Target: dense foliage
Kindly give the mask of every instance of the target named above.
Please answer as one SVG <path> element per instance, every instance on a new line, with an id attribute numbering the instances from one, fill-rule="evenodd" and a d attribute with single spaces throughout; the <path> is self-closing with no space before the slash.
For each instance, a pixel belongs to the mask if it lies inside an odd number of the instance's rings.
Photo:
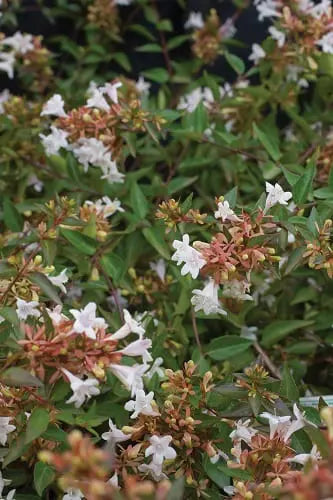
<path id="1" fill-rule="evenodd" d="M 1 0 L 0 71 L 10 87 L 0 93 L 0 241 L 0 500 L 62 499 L 67 500 L 232 498 L 238 500 L 312 500 L 333 498 L 333 428 L 332 393 L 333 255 L 332 238 L 333 210 L 333 20 L 331 0 L 235 0 L 233 17 L 223 18 L 215 9 L 189 13 L 185 0 L 178 1 L 184 19 L 169 19 L 157 0 L 57 0 L 32 6 L 53 28 L 47 37 L 21 32 L 20 23 L 31 7 L 18 0 Z M 250 56 L 237 27 L 250 9 L 267 28 L 265 39 L 252 45 Z M 147 58 L 147 68 L 138 73 L 137 57 Z M 229 82 L 215 67 L 222 60 Z M 174 22 L 184 26 L 175 33 Z"/>

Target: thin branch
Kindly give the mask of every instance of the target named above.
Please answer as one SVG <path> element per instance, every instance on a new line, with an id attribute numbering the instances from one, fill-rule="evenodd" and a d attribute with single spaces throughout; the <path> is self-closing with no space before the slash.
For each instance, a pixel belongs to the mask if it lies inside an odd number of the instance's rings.
<path id="1" fill-rule="evenodd" d="M 200 341 L 199 334 L 196 321 L 195 313 L 192 307 L 191 310 L 191 314 L 193 329 L 196 342 L 201 356 L 205 356 L 204 355 Z"/>
<path id="2" fill-rule="evenodd" d="M 265 365 L 276 378 L 281 379 L 281 375 L 278 368 L 275 365 L 271 360 L 267 354 L 261 347 L 258 343 L 259 342 L 254 342 L 254 347 L 258 353 L 261 357 Z"/>

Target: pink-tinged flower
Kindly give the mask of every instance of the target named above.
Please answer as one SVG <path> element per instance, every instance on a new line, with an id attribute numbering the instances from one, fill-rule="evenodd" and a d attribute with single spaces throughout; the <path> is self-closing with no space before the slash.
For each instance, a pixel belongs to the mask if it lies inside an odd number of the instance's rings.
<path id="1" fill-rule="evenodd" d="M 286 205 L 288 205 L 288 201 L 292 198 L 292 193 L 290 192 L 284 192 L 281 186 L 277 183 L 276 182 L 274 186 L 268 182 L 266 182 L 266 191 L 268 195 L 267 196 L 265 207 L 265 211 L 269 210 L 272 207 L 277 204 Z"/>
<path id="2" fill-rule="evenodd" d="M 26 301 L 22 299 L 18 298 L 16 304 L 17 306 L 16 311 L 17 315 L 20 320 L 26 320 L 29 316 L 39 318 L 41 314 L 41 313 L 38 309 L 39 303 L 36 301 Z"/>
<path id="3" fill-rule="evenodd" d="M 182 241 L 176 240 L 173 242 L 173 246 L 176 250 L 172 257 L 172 260 L 176 261 L 177 265 L 184 263 L 181 273 L 183 275 L 190 273 L 193 279 L 197 278 L 200 270 L 206 263 L 206 262 L 202 257 L 201 253 L 196 250 L 189 245 L 189 234 L 184 234 Z"/>
<path id="4" fill-rule="evenodd" d="M 152 345 L 152 341 L 149 339 L 140 339 L 133 342 L 128 345 L 123 349 L 120 351 L 123 355 L 130 356 L 142 356 L 142 360 L 144 363 L 152 361 L 152 357 L 148 351 L 148 349 L 150 349 Z"/>
<path id="5" fill-rule="evenodd" d="M 109 368 L 114 375 L 124 384 L 127 389 L 131 391 L 131 396 L 134 396 L 138 390 L 142 390 L 144 386 L 142 378 L 149 367 L 144 364 L 142 365 L 136 364 L 132 366 L 123 365 L 115 364 L 110 364 Z"/>
<path id="6" fill-rule="evenodd" d="M 88 100 L 86 106 L 92 108 L 96 108 L 105 111 L 109 111 L 110 107 L 103 95 L 103 93 L 97 88 L 96 88 L 92 90 L 91 95 Z"/>
<path id="7" fill-rule="evenodd" d="M 145 332 L 145 330 L 139 322 L 134 319 L 131 315 L 128 310 L 124 309 L 123 314 L 124 312 L 124 316 L 125 324 L 110 337 L 115 340 L 119 340 L 124 338 L 128 336 L 130 333 L 134 333 L 138 335 L 140 339 L 142 338 Z"/>
<path id="8" fill-rule="evenodd" d="M 114 443 L 122 442 L 127 441 L 130 439 L 131 435 L 123 433 L 120 429 L 119 430 L 110 418 L 109 420 L 109 426 L 110 430 L 106 432 L 105 432 L 101 435 L 102 439 L 107 441 L 111 441 Z"/>
<path id="9" fill-rule="evenodd" d="M 197 312 L 203 310 L 205 315 L 214 314 L 220 314 L 227 315 L 226 311 L 222 308 L 218 299 L 218 292 L 219 286 L 215 283 L 213 279 L 210 279 L 202 291 L 198 289 L 193 290 L 193 295 L 191 299 L 191 302 L 194 307 L 194 311 Z"/>
<path id="10" fill-rule="evenodd" d="M 66 117 L 67 115 L 64 110 L 64 102 L 60 94 L 55 94 L 44 104 L 43 109 L 41 113 L 41 116 L 45 116 L 50 115 L 61 117 Z"/>
<path id="11" fill-rule="evenodd" d="M 141 414 L 149 416 L 158 416 L 159 412 L 155 411 L 152 405 L 154 397 L 154 392 L 149 392 L 146 396 L 144 390 L 138 390 L 135 395 L 135 400 L 131 400 L 126 403 L 124 407 L 126 411 L 134 411 L 130 418 L 133 419 L 137 418 Z"/>
<path id="12" fill-rule="evenodd" d="M 110 99 L 115 103 L 118 104 L 118 98 L 117 89 L 121 87 L 123 83 L 119 82 L 115 82 L 117 83 L 107 83 L 102 87 L 100 89 L 103 93 L 107 94 Z"/>

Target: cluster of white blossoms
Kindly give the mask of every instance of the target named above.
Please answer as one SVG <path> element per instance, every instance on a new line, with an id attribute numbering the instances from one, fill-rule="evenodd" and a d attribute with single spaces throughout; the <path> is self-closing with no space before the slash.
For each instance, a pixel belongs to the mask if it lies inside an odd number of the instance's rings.
<path id="1" fill-rule="evenodd" d="M 117 212 L 124 212 L 124 210 L 121 206 L 121 202 L 116 198 L 112 201 L 108 196 L 104 196 L 101 198 L 94 202 L 87 200 L 85 201 L 85 205 L 93 207 L 98 215 L 102 215 L 105 219 L 113 215 Z"/>
<path id="2" fill-rule="evenodd" d="M 6 72 L 8 76 L 11 80 L 14 76 L 14 68 L 17 56 L 22 55 L 28 52 L 34 48 L 33 41 L 33 36 L 29 34 L 23 34 L 19 31 L 13 35 L 8 37 L 3 38 L 0 42 L 0 71 Z"/>
<path id="3" fill-rule="evenodd" d="M 102 171 L 102 179 L 106 179 L 110 183 L 122 183 L 124 180 L 124 175 L 118 171 L 116 162 L 112 160 L 112 156 L 110 151 L 101 140 L 92 137 L 88 138 L 82 137 L 73 143 L 69 143 L 68 138 L 68 132 L 51 124 L 49 135 L 40 134 L 40 138 L 46 153 L 49 155 L 58 155 L 61 149 L 67 150 L 72 152 L 78 161 L 83 167 L 86 173 L 91 166 L 100 168 Z M 121 82 L 109 83 L 99 87 L 93 82 L 92 82 L 88 90 L 88 98 L 85 107 L 108 111 L 112 103 L 118 104 L 118 98 L 117 89 L 122 85 Z M 66 117 L 67 115 L 64 109 L 64 102 L 62 98 L 59 94 L 54 94 L 44 105 L 40 116 Z"/>
<path id="4" fill-rule="evenodd" d="M 198 277 L 200 270 L 205 266 L 206 262 L 201 253 L 190 245 L 190 239 L 188 234 L 183 234 L 182 241 L 178 240 L 173 240 L 173 248 L 176 250 L 171 258 L 178 265 L 183 265 L 181 272 L 182 275 L 190 274 L 194 280 Z M 209 279 L 202 290 L 197 289 L 193 290 L 193 294 L 191 301 L 195 312 L 202 311 L 207 315 L 212 314 L 219 314 L 226 315 L 226 311 L 222 308 L 218 298 L 219 286 L 215 283 L 213 279 Z M 267 195 L 264 210 L 264 214 L 277 204 L 287 206 L 289 201 L 292 197 L 292 193 L 287 191 L 285 192 L 278 183 L 272 184 L 266 181 L 266 191 Z M 243 301 L 254 300 L 252 296 L 248 293 L 250 290 L 250 284 L 247 280 L 241 281 L 234 279 L 224 284 L 223 293 L 224 297 Z M 216 219 L 225 223 L 226 221 L 237 222 L 241 220 L 235 213 L 227 200 L 218 202 L 218 207 L 214 214 Z"/>

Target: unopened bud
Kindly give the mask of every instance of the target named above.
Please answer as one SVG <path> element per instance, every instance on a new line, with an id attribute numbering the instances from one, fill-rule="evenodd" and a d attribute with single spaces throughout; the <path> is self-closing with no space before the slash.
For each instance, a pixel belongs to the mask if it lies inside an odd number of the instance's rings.
<path id="1" fill-rule="evenodd" d="M 34 259 L 34 264 L 36 265 L 40 265 L 42 262 L 42 256 L 40 255 L 36 255 Z"/>

